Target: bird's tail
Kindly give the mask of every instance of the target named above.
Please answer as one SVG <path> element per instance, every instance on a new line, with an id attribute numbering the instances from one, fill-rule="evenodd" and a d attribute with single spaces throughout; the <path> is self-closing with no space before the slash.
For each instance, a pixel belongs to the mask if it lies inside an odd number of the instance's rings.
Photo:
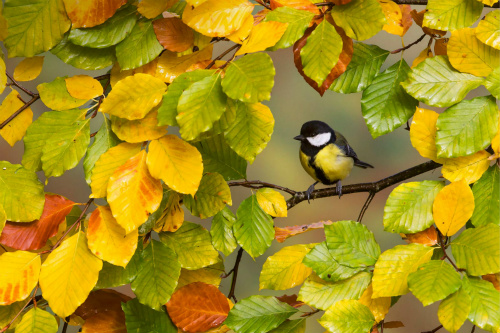
<path id="1" fill-rule="evenodd" d="M 354 162 L 354 165 L 361 168 L 365 169 L 369 167 L 370 168 L 374 168 L 373 166 L 365 162 L 363 162 L 358 159 L 357 158 Z"/>

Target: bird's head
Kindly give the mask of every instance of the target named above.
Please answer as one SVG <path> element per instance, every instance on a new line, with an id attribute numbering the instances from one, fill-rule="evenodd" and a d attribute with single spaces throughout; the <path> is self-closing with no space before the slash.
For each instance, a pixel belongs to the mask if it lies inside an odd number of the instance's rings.
<path id="1" fill-rule="evenodd" d="M 294 139 L 313 146 L 316 147 L 322 147 L 330 142 L 334 142 L 336 138 L 334 130 L 330 126 L 323 122 L 315 120 L 316 121 L 310 121 L 303 124 L 299 135 L 293 138 Z"/>

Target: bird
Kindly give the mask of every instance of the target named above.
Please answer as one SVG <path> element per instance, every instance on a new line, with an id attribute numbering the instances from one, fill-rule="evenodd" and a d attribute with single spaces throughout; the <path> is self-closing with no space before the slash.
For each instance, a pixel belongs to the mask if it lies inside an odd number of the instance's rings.
<path id="1" fill-rule="evenodd" d="M 341 181 L 350 175 L 353 165 L 364 169 L 369 168 L 375 168 L 371 165 L 358 159 L 357 155 L 342 134 L 334 130 L 327 124 L 321 121 L 314 120 L 306 122 L 302 125 L 300 135 L 293 138 L 301 142 L 299 153 L 300 160 L 302 165 L 305 170 L 316 182 L 311 185 L 306 192 L 308 202 L 310 202 L 310 197 L 315 188 L 315 184 L 321 183 L 327 185 L 335 184 L 339 198 L 342 196 L 342 186 Z"/>

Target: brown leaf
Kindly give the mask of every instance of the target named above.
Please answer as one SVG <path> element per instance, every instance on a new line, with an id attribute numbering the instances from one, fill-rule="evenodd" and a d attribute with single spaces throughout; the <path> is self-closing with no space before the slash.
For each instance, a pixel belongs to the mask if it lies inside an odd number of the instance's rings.
<path id="1" fill-rule="evenodd" d="M 298 308 L 305 304 L 301 301 L 298 301 L 297 298 L 297 294 L 287 295 L 286 294 L 275 298 L 277 298 L 280 301 L 286 303 L 295 308 Z"/>
<path id="2" fill-rule="evenodd" d="M 352 1 L 353 0 L 330 0 L 326 2 L 331 2 L 335 4 L 336 5 L 344 5 Z"/>
<path id="3" fill-rule="evenodd" d="M 49 238 L 57 234 L 59 225 L 64 222 L 66 217 L 72 209 L 75 203 L 59 195 L 51 194 L 45 194 L 45 203 L 43 212 L 39 220 L 27 223 L 7 222 L 0 236 L 0 243 L 6 246 L 19 250 L 37 250 L 45 246 Z"/>
<path id="4" fill-rule="evenodd" d="M 482 279 L 488 281 L 492 283 L 496 290 L 500 291 L 500 273 L 496 273 L 494 274 L 483 275 L 482 278 Z"/>
<path id="5" fill-rule="evenodd" d="M 410 5 L 399 5 L 400 8 L 402 13 L 402 23 L 403 31 L 402 35 L 403 37 L 412 25 L 413 23 L 412 17 L 410 13 L 412 10 Z"/>
<path id="6" fill-rule="evenodd" d="M 119 312 L 123 313 L 121 306 L 121 303 L 131 300 L 130 296 L 125 295 L 114 290 L 108 289 L 102 289 L 90 293 L 89 297 L 87 299 L 83 304 L 79 306 L 75 312 L 75 316 L 76 315 L 87 321 L 89 319 L 100 313 L 107 312 Z"/>
<path id="7" fill-rule="evenodd" d="M 320 12 L 317 6 L 313 4 L 310 0 L 270 0 L 270 5 L 272 10 L 276 9 L 276 8 L 284 6 L 294 8 L 294 9 L 305 10 L 314 13 L 314 14 L 319 16 Z"/>
<path id="8" fill-rule="evenodd" d="M 204 332 L 223 323 L 227 317 L 230 310 L 229 304 L 227 298 L 221 293 L 217 287 L 212 285 L 201 282 L 194 282 L 183 287 L 176 291 L 166 305 L 169 316 L 177 327 L 187 332 Z"/>
<path id="9" fill-rule="evenodd" d="M 436 230 L 434 226 L 431 226 L 431 227 L 427 229 L 417 233 L 411 234 L 401 234 L 402 238 L 408 243 L 417 243 L 425 245 L 430 246 L 434 245 L 438 243 L 438 235 Z"/>
<path id="10" fill-rule="evenodd" d="M 434 48 L 434 52 L 436 56 L 439 55 L 447 55 L 447 46 L 449 39 L 447 38 L 442 38 L 440 39 L 436 39 L 435 41 Z"/>
<path id="11" fill-rule="evenodd" d="M 324 225 L 329 225 L 333 223 L 332 221 L 321 221 L 315 223 L 309 224 L 292 226 L 288 226 L 284 228 L 275 227 L 275 238 L 278 242 L 282 243 L 288 238 L 300 234 L 304 233 L 312 229 L 319 229 L 324 227 Z"/>
<path id="12" fill-rule="evenodd" d="M 173 17 L 169 18 L 165 18 L 159 19 L 153 22 L 153 25 L 156 36 L 160 44 L 166 49 L 173 52 L 181 52 L 185 51 L 194 45 L 194 34 L 192 29 L 188 26 L 179 18 Z"/>
<path id="13" fill-rule="evenodd" d="M 428 28 L 428 27 L 422 27 L 424 15 L 426 13 L 427 9 L 421 10 L 423 11 L 418 12 L 415 10 L 411 10 L 410 14 L 416 24 L 422 28 L 423 32 L 429 35 L 435 35 L 444 36 L 446 33 L 446 31 L 442 31 Z"/>
<path id="14" fill-rule="evenodd" d="M 82 327 L 82 333 L 127 333 L 125 321 L 125 316 L 124 312 L 120 308 L 120 311 L 113 311 L 101 312 L 91 317 L 86 320 Z"/>
<path id="15" fill-rule="evenodd" d="M 384 328 L 396 328 L 405 327 L 403 323 L 400 321 L 391 321 L 389 322 L 384 322 Z"/>
<path id="16" fill-rule="evenodd" d="M 106 20 L 114 15 L 118 8 L 127 3 L 127 0 L 88 0 L 84 1 L 76 0 L 63 0 L 64 2 L 66 11 L 68 16 L 72 22 L 72 29 L 85 27 L 84 28 L 92 27 L 104 23 Z"/>

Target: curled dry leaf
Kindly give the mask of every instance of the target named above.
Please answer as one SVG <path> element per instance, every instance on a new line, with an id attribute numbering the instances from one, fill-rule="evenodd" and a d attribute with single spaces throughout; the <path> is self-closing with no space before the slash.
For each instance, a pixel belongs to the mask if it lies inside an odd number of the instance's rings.
<path id="1" fill-rule="evenodd" d="M 63 0 L 65 6 L 66 12 L 72 23 L 72 28 L 86 28 L 95 26 L 104 23 L 106 20 L 114 15 L 118 8 L 127 3 L 127 0 L 89 0 L 85 1 L 73 0 Z"/>
<path id="2" fill-rule="evenodd" d="M 427 10 L 425 9 L 419 12 L 415 10 L 411 10 L 410 14 L 416 24 L 421 27 L 424 33 L 430 35 L 437 35 L 443 37 L 446 33 L 446 31 L 437 30 L 422 26 L 423 22 L 424 14 L 425 14 Z"/>
<path id="3" fill-rule="evenodd" d="M 449 40 L 450 39 L 446 38 L 435 39 L 434 50 L 435 55 L 447 55 L 447 45 Z"/>
<path id="4" fill-rule="evenodd" d="M 132 299 L 128 296 L 111 289 L 101 289 L 90 293 L 86 301 L 76 309 L 75 314 L 85 320 L 99 313 L 110 311 L 122 311 L 121 303 Z"/>
<path id="5" fill-rule="evenodd" d="M 284 228 L 275 227 L 275 238 L 278 242 L 282 243 L 288 238 L 309 231 L 309 230 L 322 228 L 326 225 L 329 225 L 333 223 L 332 221 L 321 221 L 315 223 L 302 225 L 292 226 L 288 226 Z"/>
<path id="6" fill-rule="evenodd" d="M 275 298 L 277 298 L 280 302 L 282 302 L 286 303 L 295 308 L 298 308 L 305 304 L 304 302 L 296 300 L 298 296 L 296 294 L 288 295 L 286 295 L 286 294 Z"/>
<path id="7" fill-rule="evenodd" d="M 430 246 L 434 245 L 438 243 L 438 235 L 435 227 L 431 225 L 431 227 L 424 230 L 420 232 L 412 234 L 400 234 L 403 239 L 408 243 L 417 243 L 425 245 Z"/>
<path id="8" fill-rule="evenodd" d="M 166 49 L 173 52 L 183 52 L 193 46 L 194 38 L 193 30 L 183 22 L 180 18 L 172 17 L 168 18 L 164 18 L 154 21 L 153 25 L 156 36 L 160 44 Z"/>

